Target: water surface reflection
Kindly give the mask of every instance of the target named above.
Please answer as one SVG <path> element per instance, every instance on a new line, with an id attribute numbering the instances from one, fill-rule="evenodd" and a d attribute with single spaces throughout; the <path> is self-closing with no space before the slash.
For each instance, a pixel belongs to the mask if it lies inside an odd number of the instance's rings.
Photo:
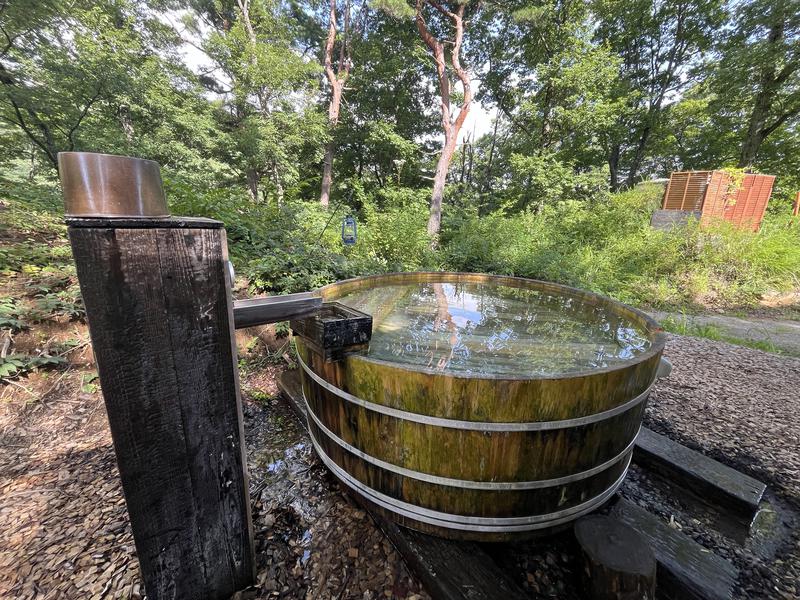
<path id="1" fill-rule="evenodd" d="M 611 366 L 632 358 L 650 347 L 650 343 L 644 330 L 629 320 L 604 307 L 591 305 L 569 296 L 491 283 L 414 283 L 381 286 L 344 295 L 339 301 L 373 316 L 373 335 L 368 353 L 371 357 L 448 372 L 502 375 L 542 375 L 573 372 Z"/>

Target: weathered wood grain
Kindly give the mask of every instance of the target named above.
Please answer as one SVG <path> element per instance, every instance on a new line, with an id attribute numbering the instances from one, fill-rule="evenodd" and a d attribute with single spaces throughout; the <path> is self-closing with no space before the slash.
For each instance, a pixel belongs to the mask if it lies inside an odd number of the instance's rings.
<path id="1" fill-rule="evenodd" d="M 378 522 L 381 528 L 423 583 L 429 594 L 436 600 L 521 600 L 527 596 L 518 584 L 508 577 L 478 544 L 448 540 L 409 529 L 402 529 L 392 522 L 383 519 Z"/>
<path id="2" fill-rule="evenodd" d="M 254 558 L 233 333 L 225 237 L 221 225 L 204 222 L 198 227 L 167 227 L 163 218 L 155 226 L 130 228 L 71 226 L 69 231 L 118 463 L 148 599 L 221 599 L 248 585 L 253 578 Z"/>
<path id="3" fill-rule="evenodd" d="M 537 535 L 548 526 L 560 526 L 609 496 L 625 474 L 633 442 L 641 424 L 647 393 L 657 374 L 665 339 L 662 329 L 647 315 L 598 295 L 550 283 L 517 278 L 459 273 L 404 273 L 365 277 L 326 286 L 318 292 L 328 302 L 360 290 L 423 282 L 494 283 L 574 299 L 578 310 L 601 306 L 613 314 L 631 320 L 645 330 L 652 344 L 646 351 L 618 365 L 549 376 L 524 374 L 456 373 L 441 372 L 422 365 L 399 364 L 354 352 L 333 363 L 299 326 L 296 344 L 302 363 L 311 434 L 331 470 L 402 524 L 447 537 L 485 541 Z M 493 427 L 485 423 L 512 425 Z M 563 421 L 556 425 L 540 422 Z"/>
<path id="4" fill-rule="evenodd" d="M 303 292 L 289 295 L 246 299 L 234 301 L 233 309 L 235 326 L 237 329 L 289 320 L 297 318 L 301 318 L 315 314 L 322 305 L 322 298 L 309 292 Z"/>
<path id="5" fill-rule="evenodd" d="M 627 500 L 619 499 L 612 510 L 612 514 L 644 536 L 652 549 L 658 563 L 657 576 L 659 594 L 663 593 L 670 598 L 701 600 L 730 600 L 733 596 L 733 588 L 738 576 L 738 571 L 732 564 L 707 550 L 679 531 L 670 527 L 666 522 Z"/>
<path id="6" fill-rule="evenodd" d="M 643 466 L 687 487 L 706 502 L 723 506 L 749 521 L 755 516 L 766 488 L 765 484 L 702 454 L 643 427 L 637 438 L 634 453 L 634 461 Z"/>
<path id="7" fill-rule="evenodd" d="M 372 330 L 372 317 L 360 311 L 351 308 L 337 302 L 328 302 L 323 304 L 313 317 L 291 320 L 290 325 L 294 333 L 308 339 L 315 344 L 323 349 L 340 348 L 367 344 L 371 338 Z"/>
<path id="8" fill-rule="evenodd" d="M 637 532 L 617 519 L 606 515 L 590 515 L 575 522 L 574 533 L 583 557 L 583 574 L 584 589 L 588 597 L 594 600 L 654 600 L 656 591 L 656 560 L 646 540 Z"/>
<path id="9" fill-rule="evenodd" d="M 299 370 L 295 370 L 283 371 L 278 378 L 278 387 L 282 395 L 301 422 L 307 431 L 307 414 L 305 404 L 302 397 L 302 387 Z"/>

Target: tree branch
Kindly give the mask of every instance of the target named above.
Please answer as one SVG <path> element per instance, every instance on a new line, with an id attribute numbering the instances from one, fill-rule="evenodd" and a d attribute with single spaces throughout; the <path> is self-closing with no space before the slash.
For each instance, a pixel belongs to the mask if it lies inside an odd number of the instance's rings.
<path id="1" fill-rule="evenodd" d="M 67 134 L 67 138 L 69 142 L 69 150 L 74 150 L 74 143 L 73 136 L 76 131 L 88 113 L 88 112 L 92 105 L 96 103 L 102 92 L 103 86 L 101 82 L 96 92 L 87 102 L 74 125 L 72 126 Z"/>

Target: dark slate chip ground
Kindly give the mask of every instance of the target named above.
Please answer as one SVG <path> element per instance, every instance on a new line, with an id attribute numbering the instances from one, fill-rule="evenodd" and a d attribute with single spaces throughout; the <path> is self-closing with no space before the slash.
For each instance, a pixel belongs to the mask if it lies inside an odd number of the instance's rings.
<path id="1" fill-rule="evenodd" d="M 732 562 L 740 571 L 735 598 L 799 598 L 800 590 L 800 361 L 717 342 L 672 336 L 665 353 L 675 366 L 670 377 L 658 384 L 650 400 L 646 421 L 647 426 L 769 484 L 766 500 L 752 533 L 746 536 L 747 527 L 701 505 L 686 491 L 634 466 L 622 490 L 623 496 L 647 509 L 712 552 Z M 100 393 L 81 393 L 81 377 L 67 372 L 44 402 L 6 392 L 0 411 L 0 597 L 27 599 L 118 598 L 141 599 L 143 594 Z M 304 431 L 283 403 L 274 398 L 274 371 L 243 378 L 246 392 L 245 414 L 258 559 L 258 584 L 240 598 L 356 599 L 399 598 L 414 599 L 428 597 L 368 515 L 344 494 L 315 457 Z M 485 546 L 488 554 L 534 598 L 579 599 L 577 554 L 569 535 L 563 534 L 547 539 L 510 545 Z"/>

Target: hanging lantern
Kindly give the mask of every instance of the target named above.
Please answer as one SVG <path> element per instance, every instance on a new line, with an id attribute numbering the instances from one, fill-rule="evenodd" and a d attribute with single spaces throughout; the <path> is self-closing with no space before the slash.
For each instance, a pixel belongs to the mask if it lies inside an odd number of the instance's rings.
<path id="1" fill-rule="evenodd" d="M 348 215 L 343 219 L 342 226 L 342 232 L 341 234 L 343 245 L 355 245 L 357 238 L 357 223 L 355 219 L 352 215 Z"/>

